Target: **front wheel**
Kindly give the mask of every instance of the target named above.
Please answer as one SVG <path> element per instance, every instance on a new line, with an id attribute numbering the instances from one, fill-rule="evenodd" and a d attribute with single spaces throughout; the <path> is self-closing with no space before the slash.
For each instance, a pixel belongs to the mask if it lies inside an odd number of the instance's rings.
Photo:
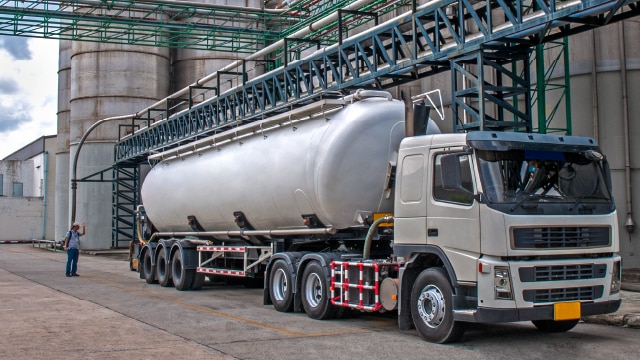
<path id="1" fill-rule="evenodd" d="M 321 320 L 334 317 L 336 311 L 336 307 L 332 306 L 330 302 L 326 276 L 321 265 L 318 261 L 311 261 L 304 270 L 302 284 L 302 304 L 305 311 L 310 318 Z"/>
<path id="2" fill-rule="evenodd" d="M 457 341 L 463 334 L 465 329 L 462 323 L 454 321 L 453 316 L 453 291 L 443 268 L 430 268 L 421 272 L 414 283 L 411 294 L 411 313 L 414 325 L 422 337 L 430 342 L 439 343 L 447 343 Z"/>
<path id="3" fill-rule="evenodd" d="M 557 333 L 564 332 L 568 331 L 572 329 L 578 324 L 579 320 L 575 319 L 576 320 L 563 320 L 559 321 L 549 320 L 536 320 L 531 322 L 539 329 L 544 332 L 551 333 Z"/>
<path id="4" fill-rule="evenodd" d="M 275 309 L 280 312 L 289 312 L 293 311 L 293 301 L 292 276 L 290 268 L 284 260 L 277 260 L 274 264 L 270 273 L 269 282 L 269 293 Z"/>

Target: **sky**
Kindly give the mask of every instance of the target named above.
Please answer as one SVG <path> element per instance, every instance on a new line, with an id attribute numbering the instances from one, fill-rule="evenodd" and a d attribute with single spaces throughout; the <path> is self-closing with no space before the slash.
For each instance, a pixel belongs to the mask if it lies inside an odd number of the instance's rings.
<path id="1" fill-rule="evenodd" d="M 54 39 L 42 39 L 8 36 L 0 36 L 0 160 L 44 135 L 55 135 L 57 131 L 57 101 L 58 41 Z"/>

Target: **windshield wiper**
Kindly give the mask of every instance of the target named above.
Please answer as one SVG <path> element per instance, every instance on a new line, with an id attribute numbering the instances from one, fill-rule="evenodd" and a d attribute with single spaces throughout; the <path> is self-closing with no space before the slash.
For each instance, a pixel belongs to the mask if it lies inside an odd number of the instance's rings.
<path id="1" fill-rule="evenodd" d="M 532 199 L 537 198 L 537 199 L 542 198 L 542 195 L 531 193 L 532 194 L 528 194 L 515 204 L 510 210 L 512 212 L 519 207 L 525 202 Z M 534 207 L 538 207 L 536 203 Z"/>
<path id="2" fill-rule="evenodd" d="M 601 196 L 588 195 L 584 195 L 579 197 L 575 200 L 575 201 L 569 208 L 568 210 L 571 211 L 579 204 L 585 199 L 590 199 L 609 200 L 608 198 Z"/>

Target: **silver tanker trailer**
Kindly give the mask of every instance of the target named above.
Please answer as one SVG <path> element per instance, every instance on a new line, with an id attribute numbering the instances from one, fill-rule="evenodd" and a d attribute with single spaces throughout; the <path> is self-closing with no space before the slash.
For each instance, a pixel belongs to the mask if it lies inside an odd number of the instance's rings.
<path id="1" fill-rule="evenodd" d="M 592 138 L 499 132 L 441 134 L 422 105 L 412 110 L 385 92 L 361 91 L 343 98 L 325 100 L 149 157 L 153 167 L 142 184 L 138 257 L 141 279 L 182 290 L 202 288 L 206 278 L 226 276 L 265 280 L 264 301 L 282 312 L 304 311 L 314 319 L 328 319 L 346 311 L 397 311 L 401 329 L 415 327 L 426 340 L 442 343 L 457 340 L 468 322 L 532 321 L 541 331 L 568 331 L 577 324 L 581 316 L 613 312 L 620 304 L 620 263 L 616 214 L 607 162 Z"/>

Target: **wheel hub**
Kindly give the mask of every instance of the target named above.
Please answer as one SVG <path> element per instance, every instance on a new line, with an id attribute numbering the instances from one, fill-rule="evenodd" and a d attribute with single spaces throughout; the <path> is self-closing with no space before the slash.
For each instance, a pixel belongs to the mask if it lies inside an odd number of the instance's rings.
<path id="1" fill-rule="evenodd" d="M 420 318 L 422 318 L 426 325 L 432 328 L 436 328 L 443 322 L 446 311 L 444 297 L 440 289 L 432 285 L 429 285 L 423 289 L 417 301 L 418 301 L 417 307 Z"/>
<path id="2" fill-rule="evenodd" d="M 307 282 L 305 290 L 306 295 L 309 305 L 315 308 L 319 305 L 322 299 L 322 282 L 317 274 L 311 274 Z"/>
<path id="3" fill-rule="evenodd" d="M 288 287 L 287 278 L 285 273 L 283 269 L 279 269 L 275 272 L 274 276 L 273 285 L 272 283 L 274 295 L 275 299 L 279 301 L 283 301 L 288 291 Z"/>

